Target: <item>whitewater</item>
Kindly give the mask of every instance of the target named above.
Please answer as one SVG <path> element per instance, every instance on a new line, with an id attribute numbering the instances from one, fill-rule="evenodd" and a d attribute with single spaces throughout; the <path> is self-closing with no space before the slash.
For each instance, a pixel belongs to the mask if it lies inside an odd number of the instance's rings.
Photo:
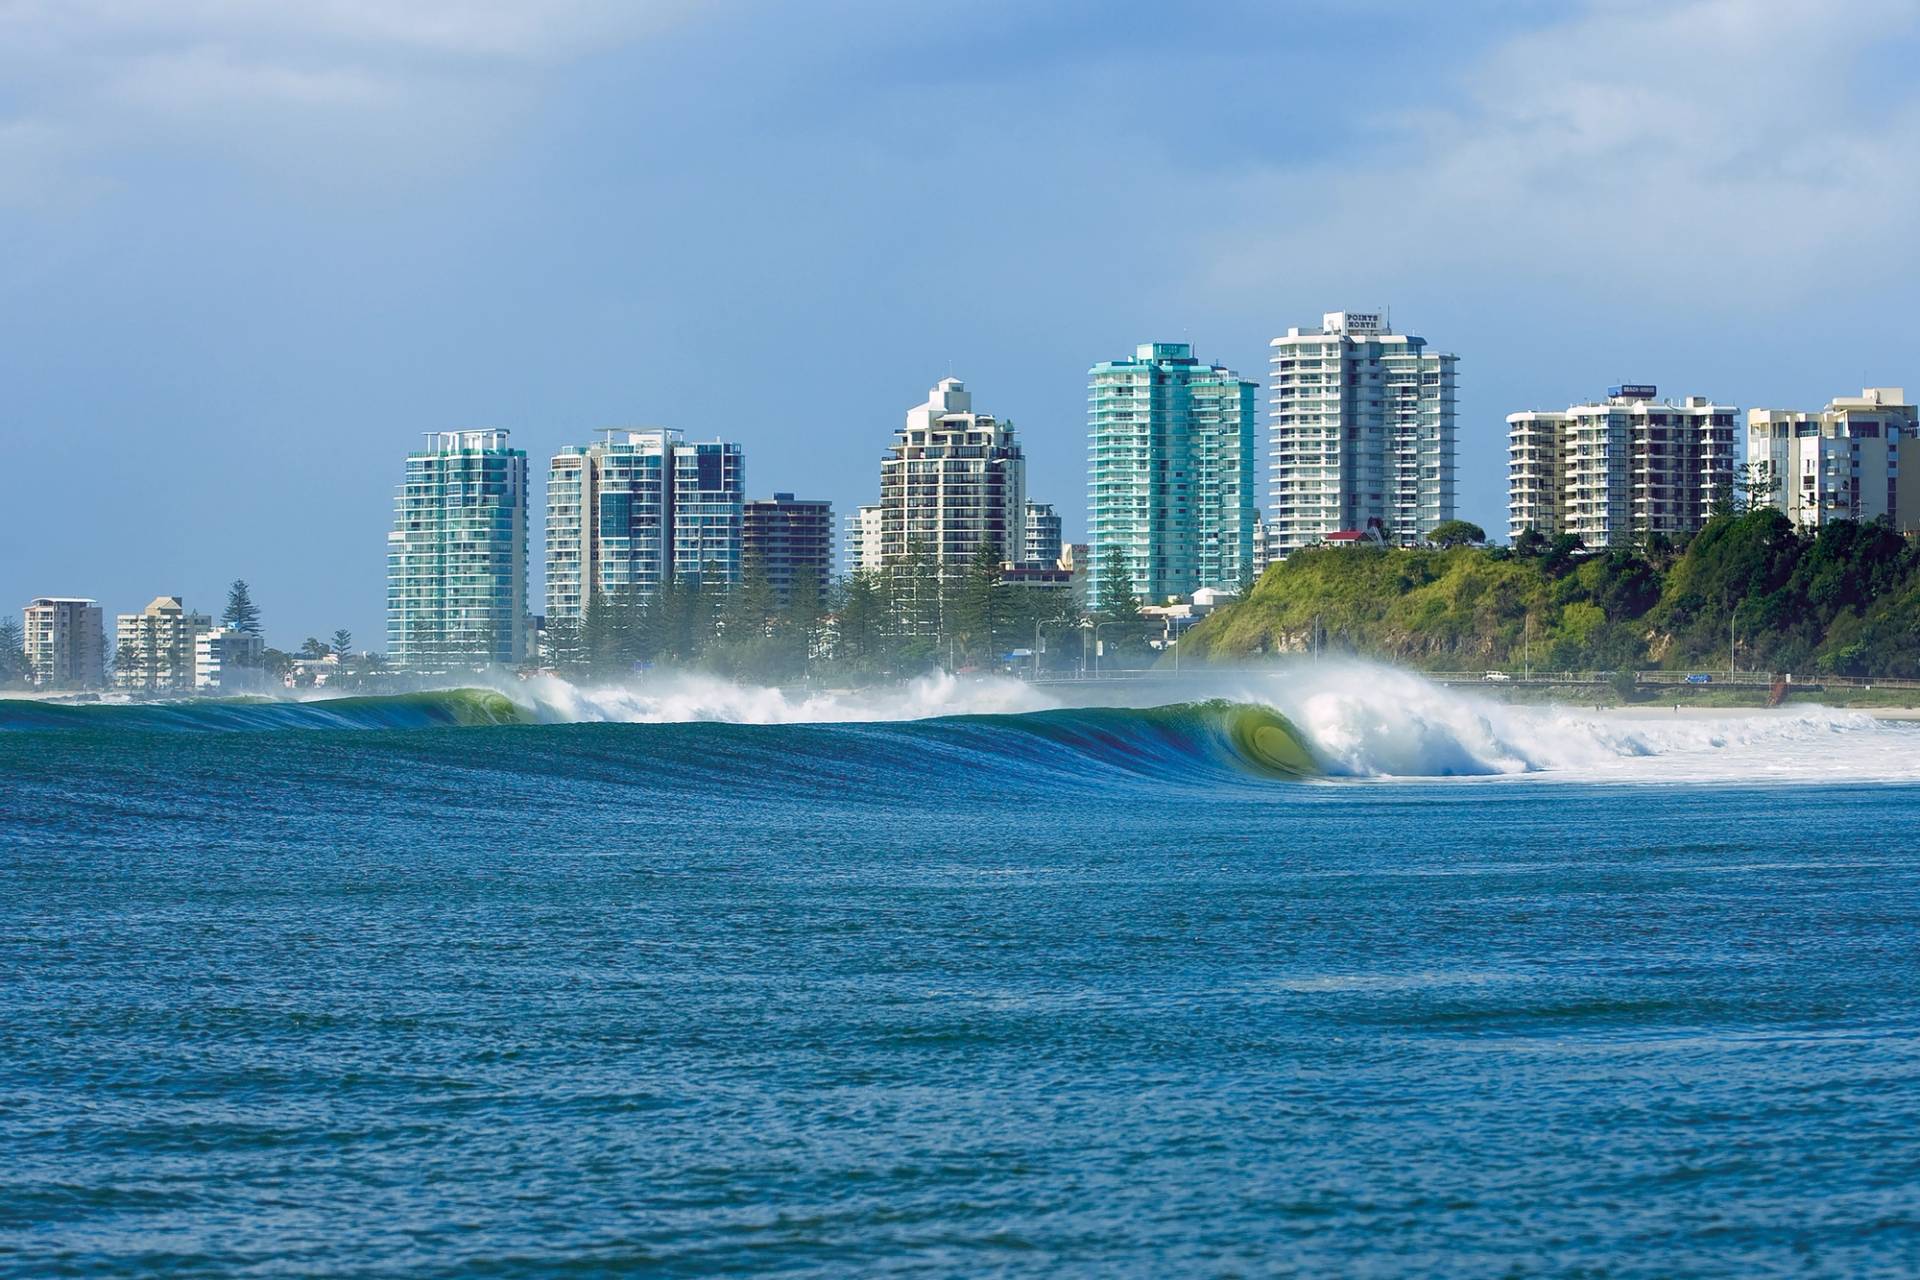
<path id="1" fill-rule="evenodd" d="M 1098 750 L 1115 739 L 1178 735 L 1245 739 L 1236 713 L 1271 714 L 1313 761 L 1303 771 L 1331 778 L 1813 784 L 1840 781 L 1920 781 L 1920 726 L 1827 707 L 1714 710 L 1653 705 L 1614 709 L 1514 704 L 1435 683 L 1403 669 L 1357 661 L 1321 661 L 1247 670 L 1040 685 L 1006 677 L 930 674 L 889 686 L 846 690 L 782 689 L 697 673 L 651 673 L 621 682 L 575 683 L 549 675 L 380 696 L 314 694 L 267 702 L 206 701 L 72 708 L 0 702 L 0 729 L 117 724 L 176 729 L 401 728 L 480 723 L 795 726 L 872 726 L 975 722 L 969 743 L 991 750 L 1004 735 L 1042 733 L 1066 750 Z M 1154 710 L 1160 719 L 1129 721 Z"/>
<path id="2" fill-rule="evenodd" d="M 1320 662 L 1277 667 L 1271 672 L 1198 673 L 1178 680 L 1180 701 L 1222 700 L 1273 709 L 1293 724 L 1331 775 L 1355 778 L 1481 778 L 1526 776 L 1586 781 L 1920 781 L 1920 726 L 1818 705 L 1779 710 L 1646 707 L 1592 710 L 1562 705 L 1517 705 L 1442 686 L 1404 669 L 1363 662 Z M 577 686 L 551 676 L 499 689 L 540 719 L 565 722 L 789 724 L 904 721 L 1094 707 L 1140 709 L 1166 704 L 1167 682 L 1134 688 L 1126 681 L 1042 687 L 1006 677 L 961 678 L 939 672 L 887 689 L 796 694 L 699 675 L 669 675 L 627 685 Z"/>

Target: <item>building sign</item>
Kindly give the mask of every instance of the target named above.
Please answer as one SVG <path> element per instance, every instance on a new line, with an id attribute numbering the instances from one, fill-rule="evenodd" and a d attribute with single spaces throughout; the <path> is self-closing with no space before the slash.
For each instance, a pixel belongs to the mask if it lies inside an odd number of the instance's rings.
<path id="1" fill-rule="evenodd" d="M 1651 400 L 1657 397 L 1657 386 L 1650 384 L 1624 384 L 1609 388 L 1608 393 L 1610 398 Z"/>

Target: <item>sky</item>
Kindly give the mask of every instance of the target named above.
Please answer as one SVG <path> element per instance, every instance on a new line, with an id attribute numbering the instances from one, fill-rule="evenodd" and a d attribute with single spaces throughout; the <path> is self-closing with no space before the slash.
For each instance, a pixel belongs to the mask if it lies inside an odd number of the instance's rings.
<path id="1" fill-rule="evenodd" d="M 248 579 L 276 646 L 349 628 L 363 647 L 383 647 L 385 536 L 405 455 L 426 431 L 498 426 L 529 452 L 539 497 L 547 456 L 608 426 L 660 425 L 744 443 L 750 497 L 788 490 L 850 509 L 877 496 L 878 460 L 906 412 L 943 375 L 963 377 L 981 410 L 1014 421 L 1029 457 L 1028 490 L 1084 533 L 1085 369 L 1147 341 L 1191 341 L 1201 356 L 1263 379 L 1269 338 L 1333 310 L 1390 308 L 1396 327 L 1460 355 L 1460 515 L 1504 531 L 1505 414 L 1578 402 L 1626 380 L 1746 406 L 1814 407 L 1867 385 L 1920 386 L 1910 301 L 1919 282 L 1920 0 L 1509 0 L 1159 3 L 666 0 L 0 0 L 0 601 L 84 594 L 116 613 L 169 593 L 217 615 L 231 579 Z"/>

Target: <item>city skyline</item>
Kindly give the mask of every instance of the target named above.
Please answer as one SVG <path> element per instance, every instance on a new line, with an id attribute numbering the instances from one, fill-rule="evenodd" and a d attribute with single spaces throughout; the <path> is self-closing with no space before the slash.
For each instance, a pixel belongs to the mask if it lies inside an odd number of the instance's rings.
<path id="1" fill-rule="evenodd" d="M 1733 415 L 1724 433 L 1732 442 L 1720 464 L 1724 473 L 1720 481 L 1730 489 L 1735 479 L 1734 468 L 1759 458 L 1758 453 L 1749 456 L 1750 441 L 1757 440 L 1755 422 L 1817 419 L 1823 412 L 1831 418 L 1837 405 L 1878 402 L 1829 396 L 1824 409 L 1806 405 L 1748 405 L 1689 395 L 1684 402 L 1656 401 L 1657 388 L 1650 384 L 1631 384 L 1609 388 L 1607 398 L 1576 403 L 1571 410 L 1531 409 L 1512 412 L 1501 425 L 1508 430 L 1503 438 L 1506 447 L 1499 474 L 1506 507 L 1501 516 L 1482 521 L 1463 511 L 1458 517 L 1482 525 L 1496 542 L 1511 539 L 1525 523 L 1544 533 L 1567 532 L 1551 517 L 1538 522 L 1520 519 L 1515 513 L 1534 499 L 1531 495 L 1537 482 L 1530 464 L 1515 472 L 1521 437 L 1516 423 L 1565 419 L 1569 413 L 1615 404 L 1639 402 L 1644 407 L 1675 409 L 1695 405 L 1710 406 L 1716 413 Z M 539 606 L 544 600 L 550 613 L 555 586 L 553 529 L 555 496 L 551 487 L 565 465 L 578 462 L 590 447 L 571 443 L 556 450 L 545 466 L 534 468 L 523 465 L 524 509 L 525 528 L 517 535 L 525 567 L 521 590 L 527 603 L 522 615 L 530 621 L 543 613 Z M 702 450 L 725 451 L 728 501 L 733 507 L 731 550 L 720 552 L 734 568 L 721 570 L 719 580 L 730 583 L 738 577 L 743 513 L 747 507 L 771 504 L 775 498 L 792 500 L 791 491 L 761 494 L 751 482 L 743 487 L 742 475 L 745 471 L 745 449 L 738 442 L 686 442 L 687 432 L 670 427 L 618 427 L 601 425 L 590 430 L 604 439 L 602 444 L 591 447 L 597 453 L 619 436 L 632 441 L 653 440 L 664 445 L 670 455 L 686 454 L 674 465 L 686 473 L 682 485 L 694 474 L 695 459 Z M 1283 395 L 1271 375 L 1266 382 L 1249 381 L 1258 391 L 1266 411 L 1255 414 L 1253 454 L 1256 468 L 1261 469 L 1257 455 L 1273 450 L 1276 440 L 1292 431 L 1274 411 Z M 855 502 L 850 511 L 834 513 L 832 572 L 836 575 L 851 569 L 849 554 L 862 511 L 879 511 L 882 503 Z M 1053 525 L 1063 524 L 1056 506 L 1071 511 L 1075 508 L 1071 501 L 1062 503 L 1054 499 L 1026 496 L 1014 499 L 1025 518 L 1011 520 L 1009 527 L 1018 527 L 1022 535 L 1032 527 L 1033 507 L 1048 508 Z M 429 441 L 428 455 L 438 447 L 432 442 L 479 436 L 493 437 L 501 448 L 513 433 L 504 428 L 468 428 L 423 433 Z M 972 395 L 962 380 L 948 376 L 933 389 L 931 403 L 938 406 L 943 396 L 957 396 L 953 402 L 970 411 Z M 390 562 L 384 580 L 389 598 L 393 589 L 392 542 L 395 533 L 393 500 L 407 491 L 407 483 L 389 484 L 388 533 Z M 1254 516 L 1271 519 L 1273 498 L 1271 484 L 1255 483 Z M 391 646 L 392 610 L 383 608 L 374 628 L 362 632 L 350 626 L 344 629 L 363 636 L 388 635 Z M 1190 343 L 1145 343 L 1137 346 L 1136 353 L 1187 352 L 1191 361 Z M 1016 470 L 1025 471 L 1021 437 L 1015 433 L 1016 425 L 1010 417 L 1000 421 L 1013 443 Z M 1696 506 L 1702 519 L 1715 489 L 1710 476 L 1695 494 L 1690 510 Z M 1605 535 L 1575 527 L 1569 531 L 1588 534 L 1588 550 L 1597 550 L 1615 544 Z M 1082 506 L 1083 528 L 1063 538 L 1068 543 L 1079 537 L 1092 537 L 1092 508 Z M 88 595 L 63 595 L 57 591 L 35 592 L 33 603 L 46 599 L 83 599 L 92 604 L 101 598 Z M 290 649 L 296 645 L 288 628 L 268 631 L 270 641 Z M 1863 395 L 1896 397 L 1904 394 L 1897 388 L 1869 388 Z M 802 498 L 802 506 L 823 506 L 835 511 L 833 498 Z M 896 456 L 902 431 L 894 427 L 895 447 L 880 454 L 883 478 L 885 459 Z M 1104 360 L 1091 369 L 1093 374 L 1123 366 L 1129 361 Z M 1277 548 L 1258 548 L 1254 562 L 1260 566 L 1280 556 L 1267 554 Z M 101 602 L 107 617 L 136 611 L 116 609 L 116 601 Z M 1777 503 L 1798 521 L 1798 506 L 1782 498 Z M 1906 502 L 1900 528 L 1912 527 L 1911 502 Z M 1028 564 L 1033 558 L 1016 549 L 1009 563 Z M 908 412 L 909 429 L 916 413 L 924 414 L 930 406 L 923 404 Z M 1857 518 L 1870 519 L 1885 512 L 1885 501 L 1879 510 L 1868 510 Z M 1095 473 L 1090 459 L 1081 485 L 1090 484 Z M 1084 439 L 1093 440 L 1097 421 L 1090 419 Z M 1908 407 L 1906 419 L 1894 419 L 1907 424 L 1901 429 L 1910 434 L 1912 409 Z M 1474 480 L 1485 481 L 1485 474 L 1471 479 L 1463 473 L 1461 482 L 1471 488 Z M 1232 378 L 1232 372 L 1216 365 L 1212 373 Z M 1450 351 L 1440 357 L 1450 366 L 1458 354 Z M 417 449 L 407 457 L 410 469 L 421 455 Z M 677 535 L 668 529 L 668 539 L 685 536 L 684 529 Z M 991 424 L 994 416 L 982 414 L 982 421 Z M 1271 343 L 1278 351 L 1284 335 Z M 274 585 L 269 579 L 264 584 L 271 594 Z M 1638 527 L 1636 522 L 1626 522 L 1621 528 Z M 313 628 L 306 628 L 309 635 L 322 634 Z M 1893 491 L 1889 488 L 1885 500 L 1890 503 Z M 1288 332 L 1298 335 L 1301 331 L 1297 327 Z M 370 642 L 361 647 L 375 649 Z M 514 454 L 526 452 L 515 447 Z M 1337 318 L 1329 312 L 1329 322 Z M 1016 490 L 1024 495 L 1024 485 Z M 1095 570 L 1093 564 L 1082 571 Z M 675 521 L 685 522 L 684 514 Z M 186 593 L 170 592 L 177 597 Z M 257 593 L 261 584 L 253 584 Z M 578 435 L 589 434 L 584 428 Z M 1292 408 L 1290 401 L 1282 408 Z"/>
<path id="2" fill-rule="evenodd" d="M 34 462 L 0 485 L 22 531 L 0 568 L 8 600 L 83 594 L 117 615 L 163 591 L 210 602 L 237 576 L 255 582 L 271 637 L 382 632 L 382 556 L 395 457 L 423 431 L 500 427 L 536 460 L 607 425 L 638 420 L 740 442 L 754 460 L 749 497 L 790 490 L 856 512 L 899 409 L 950 372 L 1019 426 L 1031 497 L 1056 505 L 1070 541 L 1085 541 L 1083 369 L 1145 341 L 1190 342 L 1209 359 L 1261 379 L 1271 338 L 1327 309 L 1391 307 L 1396 324 L 1461 357 L 1459 515 L 1493 531 L 1505 527 L 1505 415 L 1560 408 L 1610 383 L 1641 379 L 1739 405 L 1815 409 L 1849 388 L 1914 385 L 1897 301 L 1920 273 L 1900 216 L 1916 173 L 1915 90 L 1894 76 L 1920 31 L 1909 5 L 1722 4 L 1470 5 L 1358 24 L 1326 11 L 1225 5 L 1202 24 L 1159 23 L 1155 40 L 1084 8 L 1031 13 L 993 6 L 926 16 L 855 5 L 823 19 L 766 7 L 633 18 L 590 3 L 480 20 L 447 0 L 413 23 L 334 8 L 229 26 L 154 5 L 47 13 L 0 39 L 0 69 L 20 91 L 0 115 L 0 228 L 19 249 L 0 264 L 8 329 L 0 350 L 0 449 Z M 950 194 L 972 185 L 1017 208 L 1018 236 Z M 848 380 L 817 335 L 830 314 L 864 366 Z M 84 474 L 101 499 L 74 518 L 71 496 L 38 477 Z M 802 430 L 761 404 L 771 388 L 825 417 Z M 205 510 L 248 532 L 230 543 L 206 541 L 184 512 Z M 1848 86 L 1814 98 L 1769 91 L 1782 78 Z M 1641 51 L 1601 69 L 1574 54 L 1595 45 Z M 1133 162 L 1109 164 L 1106 143 L 1122 137 Z"/>

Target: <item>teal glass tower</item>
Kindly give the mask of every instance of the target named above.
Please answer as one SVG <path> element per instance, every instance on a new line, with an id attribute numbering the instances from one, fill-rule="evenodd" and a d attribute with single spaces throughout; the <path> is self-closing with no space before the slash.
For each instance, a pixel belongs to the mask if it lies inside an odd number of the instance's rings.
<path id="1" fill-rule="evenodd" d="M 428 433 L 426 448 L 408 456 L 405 481 L 396 495 L 395 524 L 388 541 L 388 650 L 390 660 L 401 669 L 428 674 L 489 664 L 516 665 L 528 657 L 527 568 L 528 470 L 525 452 L 508 446 L 508 433 L 497 429 Z"/>
<path id="2" fill-rule="evenodd" d="M 1111 576 L 1124 568 L 1135 596 L 1150 604 L 1205 588 L 1237 589 L 1252 573 L 1255 520 L 1254 443 L 1257 385 L 1224 367 L 1199 362 L 1186 342 L 1139 345 L 1133 357 L 1096 364 L 1089 372 L 1089 599 L 1097 606 L 1123 591 Z"/>

